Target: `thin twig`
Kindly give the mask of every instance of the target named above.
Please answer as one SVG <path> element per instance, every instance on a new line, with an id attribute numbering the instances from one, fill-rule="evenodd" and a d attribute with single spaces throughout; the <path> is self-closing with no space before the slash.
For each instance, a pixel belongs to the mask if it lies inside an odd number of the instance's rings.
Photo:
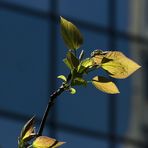
<path id="1" fill-rule="evenodd" d="M 39 130 L 37 136 L 41 136 L 44 128 L 45 126 L 45 125 L 49 111 L 54 104 L 57 97 L 63 92 L 64 92 L 64 87 L 62 84 L 61 87 L 51 95 L 48 103 L 43 116 L 42 120 L 40 124 Z"/>
<path id="2" fill-rule="evenodd" d="M 61 85 L 57 91 L 56 91 L 51 95 L 50 96 L 49 101 L 47 105 L 42 119 L 40 125 L 39 130 L 37 134 L 37 137 L 42 135 L 43 129 L 44 129 L 48 114 L 51 108 L 54 104 L 56 99 L 60 94 L 64 92 L 65 88 L 64 89 L 64 85 Z M 67 78 L 67 82 L 69 82 L 71 79 L 71 73 L 70 73 Z"/>

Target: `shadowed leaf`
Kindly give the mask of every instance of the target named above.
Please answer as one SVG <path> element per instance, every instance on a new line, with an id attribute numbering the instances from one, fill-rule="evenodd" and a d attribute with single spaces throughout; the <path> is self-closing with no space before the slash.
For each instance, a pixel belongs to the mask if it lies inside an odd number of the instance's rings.
<path id="1" fill-rule="evenodd" d="M 73 69 L 72 65 L 71 65 L 67 59 L 68 58 L 64 58 L 63 61 L 67 67 L 71 70 Z"/>
<path id="2" fill-rule="evenodd" d="M 71 85 L 73 86 L 77 85 L 81 85 L 86 86 L 87 84 L 87 83 L 84 79 L 80 77 L 77 77 L 73 79 Z"/>
<path id="3" fill-rule="evenodd" d="M 79 60 L 78 59 L 72 52 L 68 51 L 65 59 L 63 59 L 63 61 L 65 64 L 71 71 L 77 68 L 79 64 Z"/>
<path id="4" fill-rule="evenodd" d="M 24 148 L 29 146 L 29 143 L 28 142 L 33 139 L 36 135 L 34 127 L 34 117 L 32 117 L 24 126 L 21 131 L 21 133 L 18 139 L 18 148 Z"/>
<path id="5" fill-rule="evenodd" d="M 26 141 L 31 139 L 35 136 L 34 125 L 34 120 L 35 120 L 33 116 L 24 126 L 22 129 L 19 139 L 23 140 L 21 141 Z"/>
<path id="6" fill-rule="evenodd" d="M 68 52 L 67 55 L 67 59 L 69 64 L 71 65 L 72 69 L 76 69 L 77 68 L 79 64 L 79 60 L 78 59 L 72 52 Z"/>
<path id="7" fill-rule="evenodd" d="M 117 87 L 113 82 L 106 78 L 101 76 L 97 76 L 92 79 L 92 84 L 98 89 L 106 93 L 111 94 L 115 94 L 119 93 L 119 91 Z"/>

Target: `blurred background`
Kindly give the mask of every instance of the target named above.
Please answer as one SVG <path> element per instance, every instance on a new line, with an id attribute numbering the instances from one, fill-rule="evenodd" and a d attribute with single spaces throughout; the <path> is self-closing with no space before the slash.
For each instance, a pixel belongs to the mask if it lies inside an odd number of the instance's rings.
<path id="1" fill-rule="evenodd" d="M 46 127 L 43 134 L 49 136 L 56 138 L 61 141 L 66 141 L 67 143 L 61 147 L 66 148 L 74 148 L 78 147 L 93 148 L 148 148 L 148 94 L 147 90 L 148 84 L 148 80 L 147 76 L 148 70 L 148 18 L 147 14 L 148 0 L 92 0 L 90 1 L 82 0 L 2 0 L 0 2 L 0 148 L 13 148 L 17 147 L 17 138 L 23 125 L 34 115 L 36 115 L 36 126 L 38 127 L 50 94 L 59 87 L 61 81 L 56 79 L 58 75 L 63 74 L 67 75 L 68 71 L 62 60 L 65 56 L 67 50 L 60 35 L 59 24 L 59 16 L 62 16 L 71 21 L 80 29 L 84 37 L 84 43 L 81 49 L 85 50 L 86 56 L 89 56 L 92 51 L 96 49 L 109 50 L 119 50 L 140 64 L 143 67 L 130 77 L 124 80 L 118 80 L 116 81 L 121 93 L 118 95 L 107 95 L 95 89 L 90 85 L 86 88 L 77 88 L 77 95 L 71 95 L 67 93 L 63 93 L 58 99 L 56 104 L 50 113 Z"/>

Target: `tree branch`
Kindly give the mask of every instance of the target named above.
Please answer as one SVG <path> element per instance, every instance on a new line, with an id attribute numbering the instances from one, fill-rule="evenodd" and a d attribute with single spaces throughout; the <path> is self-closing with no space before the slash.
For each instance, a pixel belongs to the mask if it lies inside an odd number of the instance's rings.
<path id="1" fill-rule="evenodd" d="M 43 129 L 44 129 L 48 114 L 51 108 L 54 104 L 56 99 L 60 94 L 64 92 L 65 88 L 64 89 L 64 85 L 61 85 L 57 91 L 55 91 L 51 96 L 50 94 L 50 98 L 45 110 L 42 120 L 40 124 L 39 131 L 38 129 L 37 137 L 42 135 Z M 71 73 L 70 73 L 67 78 L 67 82 L 69 82 L 71 79 Z"/>
<path id="2" fill-rule="evenodd" d="M 45 110 L 42 120 L 40 124 L 39 130 L 37 136 L 41 136 L 44 128 L 45 126 L 45 125 L 49 111 L 54 104 L 57 97 L 63 92 L 64 92 L 64 87 L 62 84 L 61 87 L 50 96 L 50 99 Z"/>

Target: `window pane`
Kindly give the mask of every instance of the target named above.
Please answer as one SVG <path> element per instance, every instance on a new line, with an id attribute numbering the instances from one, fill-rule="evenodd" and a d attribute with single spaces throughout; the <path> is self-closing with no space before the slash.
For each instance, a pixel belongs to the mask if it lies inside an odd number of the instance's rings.
<path id="1" fill-rule="evenodd" d="M 44 1 L 38 0 L 2 0 L 5 2 L 9 2 L 7 3 L 11 5 L 12 3 L 12 5 L 15 4 L 28 8 L 28 7 L 32 9 L 32 8 L 35 9 L 46 11 L 48 11 L 49 7 L 49 3 L 48 0 L 42 0 Z"/>
<path id="2" fill-rule="evenodd" d="M 48 55 L 49 51 L 48 46 L 48 42 L 47 38 L 49 33 L 49 28 L 48 30 L 49 25 L 45 22 L 31 17 L 28 17 L 5 11 L 1 11 L 0 16 L 1 21 L 0 22 L 0 40 L 2 41 L 0 45 L 0 67 L 1 71 L 0 76 L 0 96 L 1 100 L 0 107 L 2 109 L 16 112 L 21 113 L 33 115 L 34 114 L 38 114 L 42 113 L 43 109 L 42 103 L 44 105 L 47 100 L 48 96 L 48 87 L 49 59 Z"/>
<path id="3" fill-rule="evenodd" d="M 130 12 L 129 8 L 130 10 L 129 3 L 130 3 L 129 0 L 123 0 L 125 1 L 121 0 L 117 0 L 119 1 L 116 1 L 116 6 L 117 10 L 116 8 L 117 13 L 116 11 L 117 21 L 117 25 L 116 29 L 120 31 L 123 31 L 128 32 L 129 30 L 129 26 L 128 28 L 129 22 L 129 15 L 130 17 L 129 12 Z"/>
<path id="4" fill-rule="evenodd" d="M 18 137 L 20 133 L 22 127 L 22 123 L 15 121 L 13 121 L 5 119 L 0 118 L 0 125 L 1 129 L 0 140 L 1 138 L 0 142 L 0 146 L 1 148 L 6 147 L 17 147 L 18 139 Z"/>
<path id="5" fill-rule="evenodd" d="M 76 1 L 70 0 L 61 0 L 63 1 L 59 1 L 60 11 L 60 15 L 64 16 L 71 17 L 78 19 L 82 21 L 86 21 L 92 23 L 100 24 L 106 26 L 107 26 L 107 17 L 108 9 L 107 11 L 108 5 L 108 4 L 107 0 L 100 1 L 96 0 L 91 1 L 81 0 L 74 0 Z"/>
<path id="6" fill-rule="evenodd" d="M 131 80 L 132 76 L 130 77 L 123 80 L 124 81 L 119 80 L 118 79 L 117 84 L 120 90 L 120 94 L 118 95 L 117 102 L 117 113 L 116 111 L 117 117 L 117 135 L 125 135 L 126 132 L 128 128 L 130 112 L 131 112 L 131 105 L 130 107 L 131 103 L 132 91 L 132 84 Z M 132 58 L 132 57 L 129 46 L 129 42 L 126 40 L 122 39 L 118 39 L 117 41 L 117 45 L 116 49 L 117 49 L 125 54 L 127 57 Z"/>
<path id="7" fill-rule="evenodd" d="M 108 144 L 107 141 L 103 140 L 99 140 L 99 136 L 98 139 L 91 138 L 83 136 L 77 135 L 75 135 L 71 133 L 59 132 L 58 135 L 59 138 L 58 139 L 62 141 L 64 141 L 67 143 L 62 147 L 67 148 L 72 148 L 81 147 L 86 148 L 90 147 L 99 148 L 99 147 L 102 148 L 108 148 Z"/>

